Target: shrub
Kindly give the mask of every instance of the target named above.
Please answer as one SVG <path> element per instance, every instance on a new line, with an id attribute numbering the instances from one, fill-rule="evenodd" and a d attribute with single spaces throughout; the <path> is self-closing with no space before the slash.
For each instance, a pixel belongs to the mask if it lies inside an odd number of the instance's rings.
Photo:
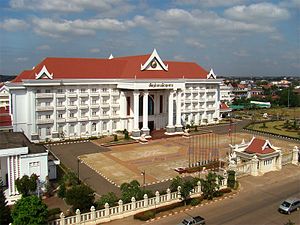
<path id="1" fill-rule="evenodd" d="M 229 193 L 232 192 L 231 188 L 223 188 L 225 189 L 220 189 L 219 192 L 221 192 L 225 194 L 225 193 Z"/>
<path id="2" fill-rule="evenodd" d="M 114 136 L 114 142 L 117 142 L 118 141 L 118 137 L 117 134 L 112 135 Z"/>
<path id="3" fill-rule="evenodd" d="M 108 194 L 102 195 L 98 201 L 96 202 L 97 206 L 97 208 L 103 208 L 106 202 L 107 204 L 108 202 L 109 206 L 115 206 L 117 201 L 118 201 L 118 199 L 114 192 L 109 192 Z"/>
<path id="4" fill-rule="evenodd" d="M 144 221 L 146 221 L 155 217 L 155 212 L 151 210 L 143 212 L 142 212 L 134 215 L 134 219 L 138 219 Z"/>
<path id="5" fill-rule="evenodd" d="M 48 220 L 51 220 L 56 218 L 58 216 L 55 216 L 61 212 L 60 208 L 51 208 L 53 209 L 49 209 L 48 212 Z"/>
<path id="6" fill-rule="evenodd" d="M 236 180 L 235 182 L 235 171 L 230 170 L 226 172 L 228 173 L 227 183 L 227 186 L 231 188 L 234 188 Z"/>
<path id="7" fill-rule="evenodd" d="M 59 187 L 58 192 L 58 197 L 61 198 L 65 198 L 66 192 L 66 186 L 64 182 L 62 182 Z"/>
<path id="8" fill-rule="evenodd" d="M 195 206 L 201 203 L 201 200 L 197 198 L 193 198 L 193 200 L 192 198 L 190 204 L 193 206 Z"/>

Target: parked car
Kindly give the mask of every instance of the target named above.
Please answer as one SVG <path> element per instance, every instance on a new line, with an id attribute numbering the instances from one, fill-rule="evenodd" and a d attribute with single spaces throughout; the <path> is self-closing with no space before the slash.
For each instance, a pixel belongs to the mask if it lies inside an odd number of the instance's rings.
<path id="1" fill-rule="evenodd" d="M 281 204 L 278 209 L 279 212 L 290 214 L 291 212 L 295 210 L 299 210 L 300 208 L 300 199 L 298 198 L 289 198 L 285 200 L 281 203 Z"/>
<path id="2" fill-rule="evenodd" d="M 179 225 L 205 225 L 205 220 L 204 218 L 200 216 L 195 216 L 197 217 L 191 217 L 183 220 Z"/>

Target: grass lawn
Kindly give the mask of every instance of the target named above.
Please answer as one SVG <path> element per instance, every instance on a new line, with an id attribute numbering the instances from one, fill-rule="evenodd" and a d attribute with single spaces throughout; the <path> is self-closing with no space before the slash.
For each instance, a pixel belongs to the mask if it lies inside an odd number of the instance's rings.
<path id="1" fill-rule="evenodd" d="M 283 127 L 285 121 L 274 121 L 272 122 L 265 122 L 266 127 L 264 129 L 263 127 L 263 123 L 259 123 L 251 125 L 248 128 L 259 131 L 267 132 L 271 133 L 276 134 L 287 136 L 295 138 L 299 138 L 300 136 L 298 133 L 298 131 L 293 130 L 289 130 Z"/>

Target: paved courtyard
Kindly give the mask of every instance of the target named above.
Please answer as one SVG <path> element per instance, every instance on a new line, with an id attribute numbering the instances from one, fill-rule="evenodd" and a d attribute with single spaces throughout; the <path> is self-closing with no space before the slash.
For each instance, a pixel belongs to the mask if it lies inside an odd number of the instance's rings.
<path id="1" fill-rule="evenodd" d="M 187 167 L 189 161 L 188 146 L 189 148 L 188 139 L 181 137 L 174 137 L 166 139 L 153 140 L 146 144 L 134 143 L 136 144 L 123 145 L 111 147 L 111 151 L 103 151 L 95 153 L 81 155 L 80 158 L 85 164 L 117 185 L 119 185 L 125 182 L 129 182 L 134 179 L 138 180 L 143 185 L 143 176 L 140 174 L 145 170 L 145 182 L 147 185 L 175 177 L 178 173 L 174 171 L 174 168 L 179 167 Z M 246 142 L 252 138 L 252 134 L 246 133 L 238 133 L 231 136 L 227 134 L 217 134 L 215 140 L 208 138 L 208 135 L 200 135 L 201 140 L 204 145 L 211 146 L 213 141 L 218 142 L 221 157 L 225 157 L 227 152 L 229 151 L 229 144 L 240 143 L 244 138 Z M 295 143 L 273 138 L 268 138 L 274 146 L 283 148 L 283 152 L 291 151 L 295 144 Z"/>

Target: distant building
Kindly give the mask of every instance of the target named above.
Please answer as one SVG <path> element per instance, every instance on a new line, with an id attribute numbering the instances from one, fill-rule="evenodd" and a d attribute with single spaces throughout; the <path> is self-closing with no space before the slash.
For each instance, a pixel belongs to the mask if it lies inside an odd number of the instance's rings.
<path id="1" fill-rule="evenodd" d="M 254 101 L 250 101 L 250 104 L 252 104 L 260 108 L 270 108 L 271 107 L 271 103 L 270 102 L 266 102 Z"/>
<path id="2" fill-rule="evenodd" d="M 234 97 L 234 99 L 248 98 L 252 97 L 250 95 L 250 87 L 249 89 L 248 85 L 244 84 L 236 84 L 232 86 L 234 87 L 233 88 L 232 93 Z"/>
<path id="3" fill-rule="evenodd" d="M 220 101 L 229 104 L 227 103 L 231 103 L 234 97 L 233 92 L 232 94 L 233 89 L 232 85 L 229 83 L 227 86 L 223 81 L 220 86 Z"/>
<path id="4" fill-rule="evenodd" d="M 9 107 L 10 105 L 10 96 L 8 87 L 3 83 L 1 83 L 0 86 L 0 107 Z"/>
<path id="5" fill-rule="evenodd" d="M 15 133 L 13 132 L 0 132 L 0 179 L 2 179 L 4 186 L 8 188 L 4 191 L 7 198 L 9 204 L 14 204 L 14 201 L 18 199 L 20 196 L 16 188 L 15 181 L 17 178 L 21 178 L 24 174 L 30 176 L 35 173 L 39 178 L 41 186 L 45 183 L 47 179 L 56 179 L 56 165 L 59 165 L 59 160 L 49 153 L 47 149 L 42 145 L 38 145 L 30 142 L 24 134 L 20 132 Z"/>

